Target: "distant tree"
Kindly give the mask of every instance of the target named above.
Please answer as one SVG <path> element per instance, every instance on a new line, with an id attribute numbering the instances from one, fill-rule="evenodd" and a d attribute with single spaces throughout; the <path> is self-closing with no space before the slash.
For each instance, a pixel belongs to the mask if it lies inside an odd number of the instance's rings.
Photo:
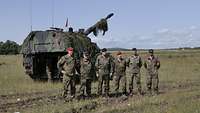
<path id="1" fill-rule="evenodd" d="M 20 45 L 13 41 L 8 40 L 4 43 L 5 42 L 0 42 L 0 54 L 6 54 L 4 55 L 11 54 L 18 54 L 20 50 Z"/>
<path id="2" fill-rule="evenodd" d="M 130 51 L 132 49 L 120 48 L 108 48 L 108 51 Z"/>

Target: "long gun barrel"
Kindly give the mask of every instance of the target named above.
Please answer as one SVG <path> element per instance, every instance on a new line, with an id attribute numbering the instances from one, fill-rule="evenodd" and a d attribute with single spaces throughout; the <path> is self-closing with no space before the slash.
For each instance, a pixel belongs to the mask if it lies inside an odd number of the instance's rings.
<path id="1" fill-rule="evenodd" d="M 113 16 L 114 14 L 115 13 L 111 13 L 108 15 L 104 18 L 103 18 L 100 20 L 95 24 L 87 29 L 84 33 L 85 35 L 89 35 L 92 31 L 94 35 L 97 36 L 98 34 L 99 29 L 101 31 L 103 31 L 103 36 L 108 29 L 107 20 Z"/>
<path id="2" fill-rule="evenodd" d="M 106 20 L 110 18 L 114 15 L 114 13 L 109 13 L 111 14 L 107 15 L 106 19 L 105 17 Z"/>

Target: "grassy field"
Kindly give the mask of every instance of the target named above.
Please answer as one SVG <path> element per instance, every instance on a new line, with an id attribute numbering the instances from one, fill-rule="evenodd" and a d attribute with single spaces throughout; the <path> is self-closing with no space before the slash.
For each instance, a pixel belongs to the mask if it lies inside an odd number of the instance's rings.
<path id="1" fill-rule="evenodd" d="M 0 63 L 4 64 L 0 66 L 0 95 L 22 93 L 30 93 L 34 92 L 43 91 L 51 89 L 57 89 L 59 88 L 61 84 L 57 84 L 41 83 L 36 83 L 30 79 L 28 75 L 25 75 L 23 66 L 22 65 L 22 56 L 20 55 L 12 55 L 6 56 L 2 55 L 4 56 L 0 56 Z"/>
<path id="2" fill-rule="evenodd" d="M 160 85 L 159 85 L 161 94 L 157 96 L 146 96 L 148 95 L 141 96 L 135 95 L 126 99 L 122 97 L 105 99 L 106 98 L 95 98 L 87 100 L 83 100 L 79 101 L 75 100 L 71 102 L 65 102 L 61 99 L 59 97 L 60 90 L 62 89 L 62 84 L 58 83 L 50 84 L 52 83 L 33 82 L 28 76 L 24 74 L 24 70 L 22 66 L 22 58 L 20 55 L 14 56 L 0 56 L 0 109 L 6 109 L 8 108 L 7 112 L 33 113 L 57 113 L 83 112 L 111 113 L 200 113 L 200 51 L 196 50 L 194 51 L 156 51 L 156 55 L 160 58 L 161 63 L 161 67 L 159 71 Z M 145 71 L 143 66 L 142 69 L 142 83 L 143 91 L 146 91 L 145 84 Z M 146 52 L 142 51 L 144 52 L 140 52 L 142 58 L 145 58 Z M 93 83 L 93 92 L 97 91 L 96 90 L 96 83 Z M 132 52 L 124 52 L 124 56 L 129 56 Z M 112 89 L 113 85 L 111 81 L 111 92 L 113 91 Z M 111 54 L 115 55 L 116 51 Z M 29 99 L 31 101 L 24 101 Z M 21 100 L 25 102 L 22 104 Z"/>

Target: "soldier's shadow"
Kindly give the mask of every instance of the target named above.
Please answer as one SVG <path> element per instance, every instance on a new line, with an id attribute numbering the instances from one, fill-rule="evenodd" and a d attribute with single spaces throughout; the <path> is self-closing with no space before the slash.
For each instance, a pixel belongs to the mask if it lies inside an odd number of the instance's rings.
<path id="1" fill-rule="evenodd" d="M 84 100 L 89 99 L 93 99 L 101 97 L 107 97 L 107 96 L 103 94 L 104 95 L 99 96 L 98 94 L 92 94 L 89 96 L 79 97 L 76 99 L 83 99 Z M 115 98 L 120 97 L 124 95 L 123 93 L 110 93 L 108 97 L 111 98 Z"/>
<path id="2" fill-rule="evenodd" d="M 118 92 L 120 93 L 110 93 L 109 97 L 120 97 L 124 95 L 125 95 L 125 94 Z M 127 94 L 126 93 L 126 95 L 127 95 Z"/>

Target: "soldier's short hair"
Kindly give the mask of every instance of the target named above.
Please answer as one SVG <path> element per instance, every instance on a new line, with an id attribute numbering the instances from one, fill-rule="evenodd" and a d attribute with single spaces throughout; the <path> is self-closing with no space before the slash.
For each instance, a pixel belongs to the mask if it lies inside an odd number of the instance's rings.
<path id="1" fill-rule="evenodd" d="M 78 33 L 79 32 L 80 33 L 84 33 L 85 29 L 79 29 Z"/>
<path id="2" fill-rule="evenodd" d="M 105 52 L 108 50 L 105 48 L 104 48 L 100 51 Z"/>
<path id="3" fill-rule="evenodd" d="M 137 49 L 136 48 L 132 48 L 132 51 L 137 51 Z"/>
<path id="4" fill-rule="evenodd" d="M 152 53 L 155 51 L 153 49 L 148 49 L 150 50 L 147 52 Z"/>
<path id="5" fill-rule="evenodd" d="M 69 32 L 73 32 L 73 28 L 71 27 L 69 27 Z"/>

